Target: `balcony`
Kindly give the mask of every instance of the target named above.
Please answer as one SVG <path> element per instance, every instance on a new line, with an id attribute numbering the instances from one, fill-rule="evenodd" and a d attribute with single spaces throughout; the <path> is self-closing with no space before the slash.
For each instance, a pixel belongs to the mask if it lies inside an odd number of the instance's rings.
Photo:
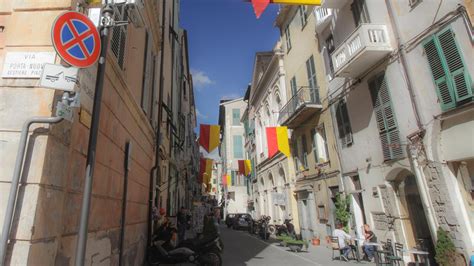
<path id="1" fill-rule="evenodd" d="M 317 88 L 316 89 L 308 87 L 301 87 L 298 91 L 279 112 L 280 113 L 278 123 L 289 128 L 294 128 L 300 125 L 309 118 L 314 115 L 321 111 L 322 107 L 319 96 L 319 92 Z"/>
<path id="2" fill-rule="evenodd" d="M 376 63 L 382 59 L 393 51 L 390 40 L 387 28 L 385 25 L 370 24 L 361 24 L 334 52 L 332 55 L 332 59 L 336 76 L 345 77 L 350 77 L 354 78 L 359 76 Z"/>
<path id="3" fill-rule="evenodd" d="M 330 23 L 332 19 L 333 15 L 333 11 L 332 9 L 319 7 L 315 9 L 316 25 L 316 31 L 319 33 L 321 33 Z"/>
<path id="4" fill-rule="evenodd" d="M 347 4 L 353 1 L 349 0 L 322 0 L 321 5 L 321 7 L 326 8 L 332 8 L 339 9 L 343 7 Z"/>

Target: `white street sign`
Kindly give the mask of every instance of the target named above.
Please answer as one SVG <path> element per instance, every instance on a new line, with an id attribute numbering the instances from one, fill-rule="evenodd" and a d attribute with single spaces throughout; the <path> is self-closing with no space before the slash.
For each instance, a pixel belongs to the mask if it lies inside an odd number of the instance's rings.
<path id="1" fill-rule="evenodd" d="M 46 64 L 41 75 L 40 86 L 59 90 L 70 91 L 74 91 L 74 87 L 78 80 L 78 68 L 72 67 L 65 67 L 61 65 L 50 64 Z"/>
<path id="2" fill-rule="evenodd" d="M 54 63 L 56 54 L 53 52 L 7 52 L 5 57 L 2 74 L 2 78 L 40 78 L 43 68 L 46 63 Z"/>
<path id="3" fill-rule="evenodd" d="M 72 122 L 73 120 L 73 111 L 72 107 L 69 106 L 60 101 L 57 104 L 56 112 L 56 116 L 61 117 Z"/>

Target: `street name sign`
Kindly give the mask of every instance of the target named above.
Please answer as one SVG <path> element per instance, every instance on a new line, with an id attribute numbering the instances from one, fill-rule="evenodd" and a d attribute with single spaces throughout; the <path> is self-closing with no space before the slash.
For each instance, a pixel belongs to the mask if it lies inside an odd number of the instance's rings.
<path id="1" fill-rule="evenodd" d="M 46 64 L 43 69 L 40 81 L 40 86 L 48 88 L 66 91 L 74 91 L 75 86 L 78 81 L 78 68 L 72 67 L 66 67 L 61 65 L 51 64 Z"/>
<path id="2" fill-rule="evenodd" d="M 80 68 L 86 68 L 94 64 L 98 59 L 100 55 L 101 45 L 99 34 L 95 25 L 87 16 L 78 12 L 69 11 L 62 14 L 54 21 L 52 28 L 52 40 L 55 50 L 64 61 L 73 66 Z"/>
<path id="3" fill-rule="evenodd" d="M 2 78 L 40 78 L 43 68 L 46 63 L 54 63 L 55 59 L 55 52 L 7 52 L 5 56 L 4 64 L 3 65 Z"/>

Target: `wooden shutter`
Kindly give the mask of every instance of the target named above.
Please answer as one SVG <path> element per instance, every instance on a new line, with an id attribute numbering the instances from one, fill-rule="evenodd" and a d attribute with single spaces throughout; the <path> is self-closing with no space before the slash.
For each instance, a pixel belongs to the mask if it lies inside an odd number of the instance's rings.
<path id="1" fill-rule="evenodd" d="M 336 111 L 336 119 L 338 128 L 339 136 L 342 146 L 347 146 L 351 144 L 352 144 L 352 136 L 351 127 L 348 114 L 346 101 L 342 100 L 337 104 Z"/>
<path id="2" fill-rule="evenodd" d="M 448 69 L 447 69 L 452 82 L 456 99 L 456 102 L 471 98 L 473 95 L 470 78 L 467 69 L 464 65 L 459 48 L 455 40 L 453 31 L 448 28 L 448 29 L 438 34 L 438 38 L 441 49 L 442 49 L 444 58 L 445 58 Z"/>
<path id="3" fill-rule="evenodd" d="M 423 43 L 433 78 L 441 105 L 441 109 L 444 111 L 454 108 L 460 102 L 472 98 L 473 96 L 472 82 L 467 69 L 464 64 L 459 48 L 454 38 L 454 34 L 450 28 L 448 28 L 435 35 Z"/>
<path id="4" fill-rule="evenodd" d="M 403 150 L 401 147 L 401 141 L 393 107 L 392 104 L 388 86 L 385 77 L 385 73 L 382 73 L 370 82 L 369 85 L 376 118 L 376 121 L 380 136 L 384 158 L 384 160 L 389 160 L 403 157 Z"/>
<path id="5" fill-rule="evenodd" d="M 314 157 L 316 163 L 318 163 L 318 159 L 317 142 L 317 133 L 316 129 L 312 129 L 311 131 L 312 141 L 312 149 Z"/>

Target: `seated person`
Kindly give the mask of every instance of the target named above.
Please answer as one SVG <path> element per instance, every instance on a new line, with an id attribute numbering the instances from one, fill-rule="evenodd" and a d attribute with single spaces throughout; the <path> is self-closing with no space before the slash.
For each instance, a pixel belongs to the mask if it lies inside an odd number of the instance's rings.
<path id="1" fill-rule="evenodd" d="M 363 227 L 363 231 L 365 238 L 365 242 L 363 246 L 363 250 L 368 260 L 370 261 L 373 259 L 376 248 L 374 245 L 369 245 L 366 243 L 375 243 L 377 242 L 377 238 L 373 232 L 368 224 L 365 224 Z"/>
<path id="2" fill-rule="evenodd" d="M 338 224 L 337 223 L 336 228 L 333 232 L 333 236 L 338 238 L 339 247 L 342 253 L 343 253 L 342 258 L 343 259 L 346 261 L 348 261 L 348 256 L 351 250 L 351 247 L 348 245 L 346 245 L 346 241 L 350 241 L 352 237 L 344 231 L 341 229 L 343 228 L 342 224 Z"/>

